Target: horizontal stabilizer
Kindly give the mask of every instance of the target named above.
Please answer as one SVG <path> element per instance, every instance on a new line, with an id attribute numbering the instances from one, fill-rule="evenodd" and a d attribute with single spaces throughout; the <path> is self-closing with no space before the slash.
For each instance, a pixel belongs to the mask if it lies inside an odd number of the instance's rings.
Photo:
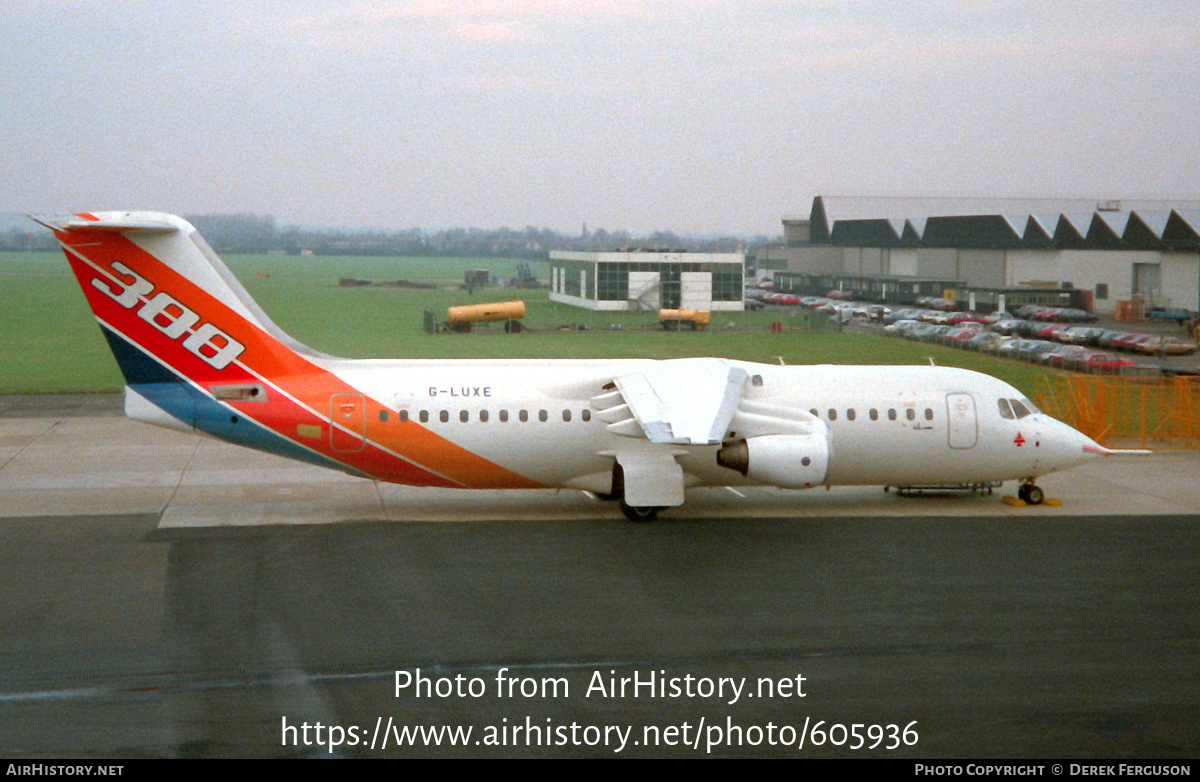
<path id="1" fill-rule="evenodd" d="M 106 212 L 98 214 L 82 213 L 69 215 L 45 216 L 27 215 L 34 221 L 57 232 L 66 232 L 77 230 L 116 232 L 138 231 L 148 233 L 168 233 L 180 230 L 184 224 L 176 224 L 163 215 L 152 216 L 148 213 L 133 213 Z"/>

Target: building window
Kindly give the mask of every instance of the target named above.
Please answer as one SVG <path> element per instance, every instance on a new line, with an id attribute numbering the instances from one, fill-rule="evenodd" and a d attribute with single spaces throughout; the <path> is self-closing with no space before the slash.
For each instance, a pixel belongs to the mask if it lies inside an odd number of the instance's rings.
<path id="1" fill-rule="evenodd" d="M 598 300 L 623 301 L 628 298 L 628 265 L 615 263 L 599 263 L 596 274 L 596 294 Z"/>
<path id="2" fill-rule="evenodd" d="M 1098 283 L 1095 287 L 1095 299 L 1100 300 L 1108 300 L 1108 284 L 1104 283 Z"/>
<path id="3" fill-rule="evenodd" d="M 743 297 L 744 280 L 742 271 L 740 266 L 736 266 L 731 269 L 725 268 L 727 264 L 720 264 L 712 274 L 712 300 L 717 301 L 741 301 Z"/>

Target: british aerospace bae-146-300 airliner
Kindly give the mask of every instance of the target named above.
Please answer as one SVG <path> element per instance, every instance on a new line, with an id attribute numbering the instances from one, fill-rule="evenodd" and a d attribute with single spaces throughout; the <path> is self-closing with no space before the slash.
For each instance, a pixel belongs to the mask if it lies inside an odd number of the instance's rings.
<path id="1" fill-rule="evenodd" d="M 619 502 L 627 517 L 648 521 L 664 508 L 681 506 L 688 488 L 762 485 L 791 489 L 838 485 L 929 486 L 995 486 L 1010 480 L 1020 481 L 1019 497 L 1034 505 L 1044 498 L 1035 478 L 1113 452 L 1038 410 L 1011 385 L 978 372 L 933 366 L 777 366 L 714 358 L 655 360 L 352 360 L 325 355 L 294 341 L 271 321 L 189 223 L 171 214 L 105 211 L 36 220 L 54 231 L 125 377 L 125 413 L 133 419 L 189 432 L 200 431 L 226 441 L 381 481 L 432 487 L 484 489 L 574 488 Z"/>

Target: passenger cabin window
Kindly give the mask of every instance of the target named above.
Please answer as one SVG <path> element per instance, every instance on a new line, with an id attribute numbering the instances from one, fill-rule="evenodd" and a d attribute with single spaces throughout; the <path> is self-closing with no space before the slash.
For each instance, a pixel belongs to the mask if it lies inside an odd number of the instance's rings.
<path id="1" fill-rule="evenodd" d="M 909 421 L 915 420 L 916 417 L 915 410 L 911 408 L 906 410 L 906 416 Z"/>
<path id="2" fill-rule="evenodd" d="M 507 410 L 501 410 L 499 413 L 499 419 L 502 423 L 508 421 L 509 415 Z"/>
<path id="3" fill-rule="evenodd" d="M 1004 399 L 999 399 L 998 402 L 999 412 L 1002 418 L 1006 420 L 1011 420 L 1015 417 L 1008 400 Z"/>
<path id="4" fill-rule="evenodd" d="M 581 413 L 581 417 L 584 422 L 589 422 L 591 418 L 591 414 L 589 409 L 584 409 Z"/>
<path id="5" fill-rule="evenodd" d="M 847 410 L 847 415 L 846 413 L 847 420 L 851 421 L 855 421 L 856 415 L 855 410 L 852 408 Z"/>
<path id="6" fill-rule="evenodd" d="M 894 409 L 888 409 L 888 418 L 891 422 L 897 420 L 897 411 Z"/>
<path id="7" fill-rule="evenodd" d="M 449 422 L 449 412 L 445 410 L 439 412 L 439 420 L 444 423 Z"/>
<path id="8" fill-rule="evenodd" d="M 459 416 L 461 423 L 466 423 L 469 421 L 470 415 L 467 410 L 461 410 Z"/>
<path id="9" fill-rule="evenodd" d="M 837 413 L 836 409 L 830 409 L 828 412 L 829 421 L 833 421 L 837 420 Z"/>
<path id="10" fill-rule="evenodd" d="M 568 409 L 564 409 L 562 412 L 562 420 L 565 422 L 571 422 L 571 411 Z"/>
<path id="11" fill-rule="evenodd" d="M 872 421 L 877 421 L 879 417 L 877 409 L 872 408 L 869 412 L 869 416 Z"/>
<path id="12" fill-rule="evenodd" d="M 924 416 L 927 421 L 932 421 L 934 416 L 932 409 L 928 408 L 924 410 Z"/>
<path id="13" fill-rule="evenodd" d="M 548 412 L 545 410 L 540 410 L 538 416 L 539 422 L 544 422 L 548 421 Z"/>
<path id="14" fill-rule="evenodd" d="M 379 421 L 386 423 L 388 419 L 388 411 L 385 409 L 381 409 L 379 412 Z"/>
<path id="15" fill-rule="evenodd" d="M 480 422 L 487 422 L 489 419 L 489 412 L 486 410 L 481 410 L 479 414 L 479 418 Z"/>
<path id="16" fill-rule="evenodd" d="M 427 423 L 429 420 L 429 412 L 426 410 L 421 410 L 419 415 L 420 423 Z"/>
<path id="17" fill-rule="evenodd" d="M 524 410 L 520 410 L 518 416 L 520 422 L 527 422 L 529 417 L 528 415 L 528 411 Z"/>
<path id="18" fill-rule="evenodd" d="M 399 418 L 401 422 L 409 422 L 409 410 L 400 410 L 399 413 Z"/>

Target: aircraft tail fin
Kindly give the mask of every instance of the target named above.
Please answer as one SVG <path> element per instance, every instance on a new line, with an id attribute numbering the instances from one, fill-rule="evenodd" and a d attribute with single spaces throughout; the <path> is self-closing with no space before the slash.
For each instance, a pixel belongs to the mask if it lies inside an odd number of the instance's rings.
<path id="1" fill-rule="evenodd" d="M 264 334 L 279 347 L 312 358 L 330 358 L 295 341 L 272 322 L 190 223 L 174 215 L 148 212 L 81 213 L 57 218 L 32 218 L 55 232 L 92 308 L 107 334 L 114 330 L 131 337 L 135 331 L 155 339 L 131 340 L 155 355 L 170 351 L 172 339 L 217 370 L 239 355 L 238 344 L 245 348 L 247 343 L 240 338 L 247 326 Z M 166 342 L 144 328 L 147 323 L 167 338 Z M 129 332 L 121 328 L 121 323 L 130 326 Z"/>

